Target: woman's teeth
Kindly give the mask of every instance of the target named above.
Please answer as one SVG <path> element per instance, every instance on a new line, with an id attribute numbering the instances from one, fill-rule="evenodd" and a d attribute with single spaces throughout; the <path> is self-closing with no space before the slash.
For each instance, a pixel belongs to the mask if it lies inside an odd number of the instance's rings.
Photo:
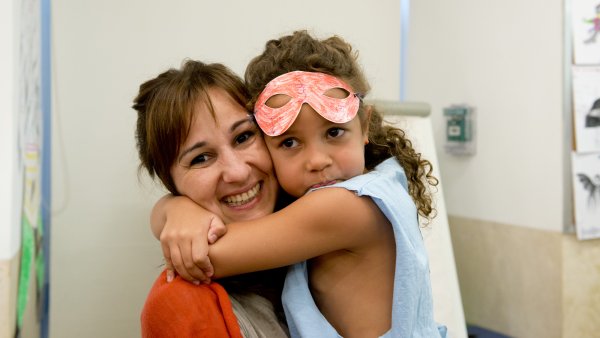
<path id="1" fill-rule="evenodd" d="M 232 206 L 237 206 L 242 205 L 249 202 L 256 197 L 260 189 L 260 184 L 258 184 L 248 191 L 241 194 L 225 197 L 225 202 Z"/>

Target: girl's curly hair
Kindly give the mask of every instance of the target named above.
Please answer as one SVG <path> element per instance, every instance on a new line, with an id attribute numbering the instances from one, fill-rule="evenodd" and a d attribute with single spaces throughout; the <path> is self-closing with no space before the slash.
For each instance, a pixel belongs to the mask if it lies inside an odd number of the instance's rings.
<path id="1" fill-rule="evenodd" d="M 342 79 L 352 87 L 362 98 L 369 92 L 370 87 L 357 60 L 358 54 L 348 43 L 338 36 L 334 36 L 323 40 L 316 39 L 306 31 L 297 31 L 292 34 L 267 42 L 263 53 L 252 60 L 247 67 L 245 74 L 246 85 L 251 97 L 247 107 L 251 112 L 258 96 L 269 82 L 277 76 L 293 71 L 305 71 L 326 73 Z M 368 123 L 369 133 L 368 137 L 369 141 L 365 148 L 365 166 L 369 171 L 387 158 L 394 156 L 405 171 L 408 182 L 408 191 L 415 203 L 419 214 L 428 220 L 435 216 L 431 188 L 438 184 L 438 180 L 432 175 L 433 168 L 431 163 L 416 152 L 403 130 L 384 123 L 382 114 L 378 112 L 376 107 L 372 106 Z M 359 114 L 364 129 L 367 115 L 365 106 L 361 103 Z"/>

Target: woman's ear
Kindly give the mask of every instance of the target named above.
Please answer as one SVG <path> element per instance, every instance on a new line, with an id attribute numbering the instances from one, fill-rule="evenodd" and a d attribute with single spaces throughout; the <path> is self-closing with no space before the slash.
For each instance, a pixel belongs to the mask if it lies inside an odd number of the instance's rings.
<path id="1" fill-rule="evenodd" d="M 361 120 L 363 135 L 363 140 L 365 145 L 369 143 L 368 137 L 369 135 L 370 118 L 373 110 L 373 106 L 371 105 L 366 105 L 364 108 L 363 117 Z"/>

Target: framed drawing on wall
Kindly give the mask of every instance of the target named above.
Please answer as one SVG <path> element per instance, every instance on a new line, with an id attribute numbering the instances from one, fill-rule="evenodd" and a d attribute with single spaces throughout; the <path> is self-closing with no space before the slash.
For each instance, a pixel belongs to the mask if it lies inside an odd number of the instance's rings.
<path id="1" fill-rule="evenodd" d="M 573 153 L 572 163 L 573 175 L 573 184 L 575 208 L 575 216 L 577 235 L 579 240 L 600 238 L 600 153 L 579 154 Z"/>
<path id="2" fill-rule="evenodd" d="M 571 2 L 572 9 L 571 10 L 572 15 L 571 17 L 573 38 L 574 60 L 574 64 L 579 65 L 600 65 L 600 0 L 578 0 Z"/>

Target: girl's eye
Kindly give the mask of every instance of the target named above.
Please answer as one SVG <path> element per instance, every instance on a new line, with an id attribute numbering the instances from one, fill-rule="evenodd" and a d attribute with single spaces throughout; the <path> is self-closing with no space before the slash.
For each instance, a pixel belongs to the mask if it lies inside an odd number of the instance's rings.
<path id="1" fill-rule="evenodd" d="M 339 137 L 343 135 L 345 131 L 341 128 L 339 128 L 335 127 L 328 130 L 327 131 L 327 135 L 330 137 L 335 138 Z"/>
<path id="2" fill-rule="evenodd" d="M 201 165 L 205 163 L 209 158 L 207 154 L 201 154 L 197 156 L 196 156 L 191 160 L 190 165 L 192 166 L 197 165 Z"/>
<path id="3" fill-rule="evenodd" d="M 298 141 L 292 138 L 290 138 L 283 140 L 281 143 L 281 147 L 286 148 L 293 148 L 297 146 L 298 146 Z"/>
<path id="4" fill-rule="evenodd" d="M 241 144 L 246 142 L 252 138 L 254 135 L 255 137 L 255 132 L 250 130 L 242 133 L 235 137 L 235 144 Z"/>

